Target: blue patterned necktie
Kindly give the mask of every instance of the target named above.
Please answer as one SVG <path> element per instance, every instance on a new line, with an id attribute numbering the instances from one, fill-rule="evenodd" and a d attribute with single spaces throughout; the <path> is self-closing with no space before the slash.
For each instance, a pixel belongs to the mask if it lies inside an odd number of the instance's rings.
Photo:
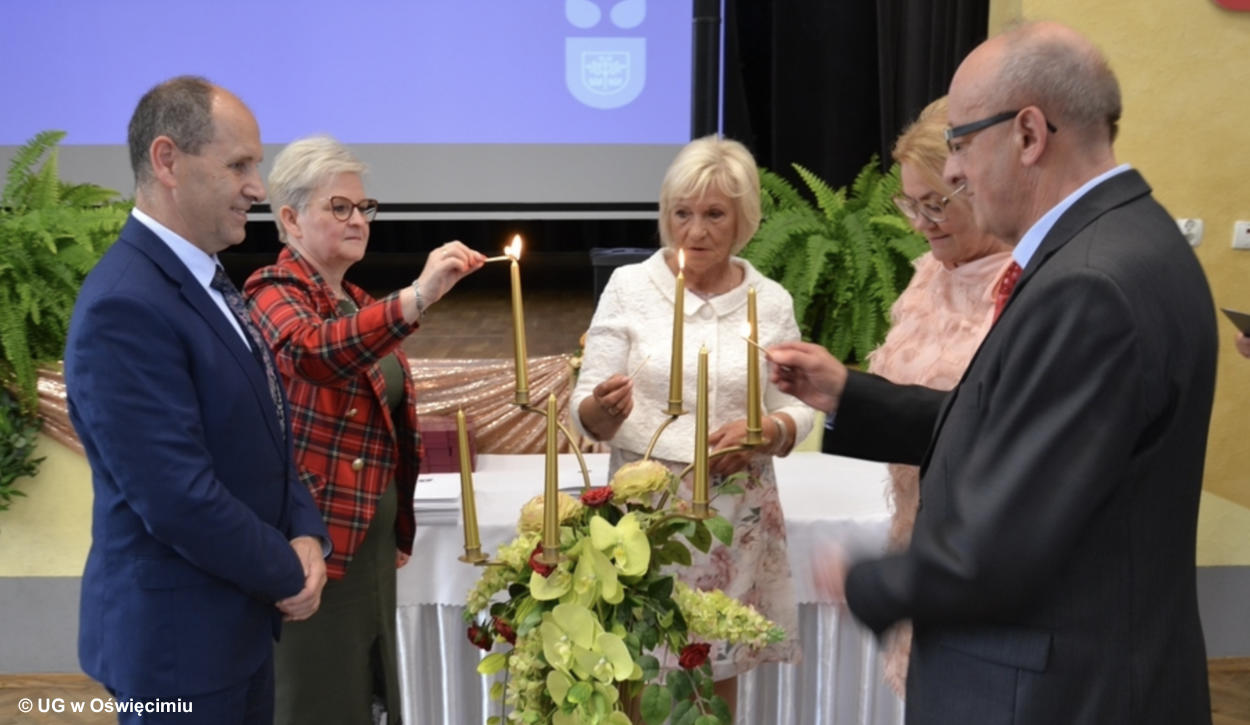
<path id="1" fill-rule="evenodd" d="M 222 268 L 218 265 L 211 283 L 212 288 L 220 292 L 237 321 L 252 343 L 252 351 L 264 369 L 271 398 L 274 405 L 280 429 L 285 439 L 285 421 L 282 395 L 273 361 L 267 352 L 264 340 L 259 330 L 252 321 L 241 295 Z"/>

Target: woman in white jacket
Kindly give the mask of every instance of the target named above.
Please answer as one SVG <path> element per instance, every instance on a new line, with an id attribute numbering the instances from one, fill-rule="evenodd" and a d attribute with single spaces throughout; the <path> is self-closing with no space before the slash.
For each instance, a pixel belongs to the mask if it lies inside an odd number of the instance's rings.
<path id="1" fill-rule="evenodd" d="M 748 343 L 743 339 L 748 289 L 755 288 L 761 346 L 800 339 L 790 294 L 735 255 L 754 234 L 760 222 L 760 193 L 757 167 L 750 153 L 738 142 L 710 136 L 688 143 L 668 169 L 661 187 L 659 226 L 662 248 L 644 262 L 617 268 L 604 290 L 587 335 L 580 376 L 572 399 L 578 425 L 586 435 L 611 444 L 611 471 L 644 455 L 651 438 L 667 417 L 675 284 L 679 249 L 684 256 L 684 302 L 683 388 L 686 409 L 693 412 L 699 347 L 709 349 L 709 444 L 713 450 L 740 445 L 746 437 Z M 797 608 L 787 555 L 784 519 L 775 482 L 772 456 L 785 455 L 812 427 L 813 410 L 765 381 L 761 424 L 766 444 L 715 458 L 710 463 L 713 487 L 731 473 L 746 472 L 742 494 L 717 496 L 714 507 L 735 526 L 732 548 L 716 542 L 706 555 L 695 550 L 693 565 L 677 572 L 690 586 L 719 590 L 755 608 L 787 630 L 788 639 L 760 650 L 715 643 L 710 656 L 718 692 L 734 708 L 737 675 L 764 661 L 797 661 Z M 678 472 L 693 460 L 695 416 L 683 414 L 664 431 L 651 456 Z M 690 477 L 682 482 L 682 497 L 690 498 Z"/>

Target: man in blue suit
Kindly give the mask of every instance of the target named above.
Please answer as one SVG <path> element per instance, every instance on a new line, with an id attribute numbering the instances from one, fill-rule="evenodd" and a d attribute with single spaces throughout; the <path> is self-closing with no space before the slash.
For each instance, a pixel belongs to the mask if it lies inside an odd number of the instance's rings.
<path id="1" fill-rule="evenodd" d="M 203 79 L 182 76 L 156 86 L 141 99 L 129 126 L 129 149 L 136 180 L 136 207 L 116 242 L 85 280 L 72 317 L 65 357 L 69 410 L 93 471 L 93 539 L 83 575 L 79 643 L 80 666 L 111 690 L 122 723 L 270 724 L 273 706 L 272 648 L 283 618 L 301 620 L 315 612 L 325 577 L 326 529 L 309 493 L 297 480 L 284 399 L 265 346 L 254 341 L 251 321 L 231 310 L 238 294 L 218 265 L 215 254 L 243 240 L 248 208 L 265 197 L 258 169 L 263 154 L 255 118 L 237 97 Z"/>
<path id="2" fill-rule="evenodd" d="M 841 591 L 853 615 L 877 633 L 902 620 L 913 621 L 914 637 L 907 683 L 907 722 L 911 725 L 1199 725 L 1211 722 L 1206 659 L 1196 591 L 1196 529 L 1216 365 L 1215 309 L 1203 271 L 1173 220 L 1137 171 L 1116 161 L 1113 147 L 1121 106 L 1118 82 L 1102 54 L 1077 31 L 1052 23 L 1033 23 L 987 40 L 961 64 L 950 86 L 947 182 L 965 188 L 979 228 L 1014 243 L 1015 285 L 1000 287 L 1000 314 L 955 390 L 943 393 L 847 370 L 820 348 L 802 343 L 773 348 L 774 377 L 782 388 L 837 416 L 823 443 L 829 452 L 918 464 L 921 504 L 909 548 L 847 567 L 828 556 L 815 570 L 835 599 Z"/>

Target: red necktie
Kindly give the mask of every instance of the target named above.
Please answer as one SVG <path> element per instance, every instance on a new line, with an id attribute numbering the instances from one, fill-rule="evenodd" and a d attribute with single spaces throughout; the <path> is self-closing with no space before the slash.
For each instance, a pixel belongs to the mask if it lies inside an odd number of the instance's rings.
<path id="1" fill-rule="evenodd" d="M 1004 271 L 1000 279 L 995 292 L 995 301 L 994 322 L 998 319 L 1022 273 L 1022 268 L 1013 260 Z"/>

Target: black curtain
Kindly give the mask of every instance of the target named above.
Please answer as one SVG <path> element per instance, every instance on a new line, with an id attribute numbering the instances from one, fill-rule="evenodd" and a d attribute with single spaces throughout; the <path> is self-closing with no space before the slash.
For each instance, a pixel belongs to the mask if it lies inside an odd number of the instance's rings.
<path id="1" fill-rule="evenodd" d="M 761 165 L 796 180 L 789 164 L 800 163 L 836 187 L 850 182 L 874 152 L 886 163 L 896 135 L 929 102 L 944 93 L 957 63 L 985 36 L 989 0 L 880 0 L 876 3 L 821 0 L 725 0 L 724 133 L 747 144 Z"/>
<path id="2" fill-rule="evenodd" d="M 880 154 L 886 160 L 897 136 L 928 103 L 945 94 L 957 66 L 972 49 L 986 38 L 990 0 L 878 0 L 876 7 L 880 110 Z"/>
<path id="3" fill-rule="evenodd" d="M 743 142 L 756 154 L 758 164 L 795 179 L 790 163 L 799 163 L 837 186 L 852 179 L 877 146 L 877 67 L 874 8 L 870 3 L 817 0 L 726 0 L 726 22 L 724 133 Z"/>

